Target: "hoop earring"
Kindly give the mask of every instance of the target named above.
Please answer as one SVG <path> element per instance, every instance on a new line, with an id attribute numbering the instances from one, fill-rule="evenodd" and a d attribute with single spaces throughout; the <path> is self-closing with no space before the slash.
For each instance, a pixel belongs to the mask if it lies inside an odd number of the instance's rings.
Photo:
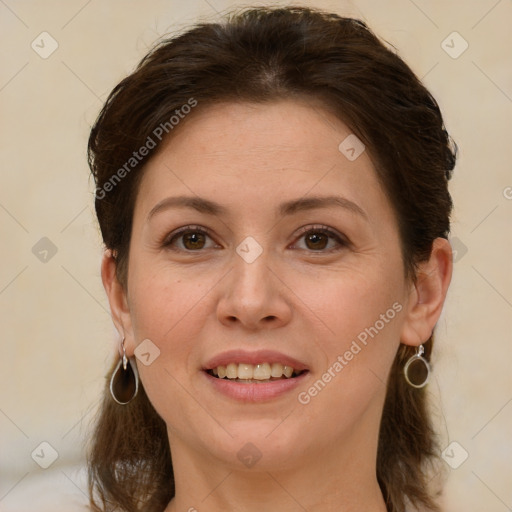
<path id="1" fill-rule="evenodd" d="M 417 349 L 415 354 L 409 358 L 404 367 L 404 375 L 406 380 L 409 385 L 415 388 L 423 388 L 427 383 L 429 379 L 431 370 L 428 361 L 423 357 L 424 351 L 423 345 L 420 345 Z"/>
<path id="2" fill-rule="evenodd" d="M 110 381 L 110 392 L 114 401 L 121 405 L 126 405 L 137 395 L 139 382 L 138 373 L 136 366 L 126 355 L 123 338 L 121 345 L 123 352 L 123 354 L 113 372 Z"/>

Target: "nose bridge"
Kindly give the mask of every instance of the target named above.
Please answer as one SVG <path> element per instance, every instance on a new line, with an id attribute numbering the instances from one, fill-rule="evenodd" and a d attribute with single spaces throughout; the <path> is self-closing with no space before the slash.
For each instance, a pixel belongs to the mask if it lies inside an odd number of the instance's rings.
<path id="1" fill-rule="evenodd" d="M 233 268 L 218 306 L 218 314 L 221 321 L 232 323 L 233 321 L 237 321 L 249 328 L 254 328 L 273 319 L 274 324 L 281 324 L 288 321 L 290 316 L 290 307 L 283 293 L 283 288 L 271 269 L 272 265 L 271 252 L 262 248 L 257 249 L 252 241 L 248 240 L 240 244 L 233 256 Z"/>
<path id="2" fill-rule="evenodd" d="M 231 284 L 233 294 L 241 304 L 255 306 L 259 303 L 263 303 L 268 300 L 271 291 L 270 288 L 274 283 L 269 282 L 269 274 L 271 273 L 269 269 L 269 256 L 268 251 L 263 251 L 255 258 L 251 247 L 245 255 L 242 251 L 243 247 L 238 247 L 237 253 L 234 257 L 234 270 L 232 274 L 233 280 Z M 252 256 L 247 258 L 244 256 Z"/>

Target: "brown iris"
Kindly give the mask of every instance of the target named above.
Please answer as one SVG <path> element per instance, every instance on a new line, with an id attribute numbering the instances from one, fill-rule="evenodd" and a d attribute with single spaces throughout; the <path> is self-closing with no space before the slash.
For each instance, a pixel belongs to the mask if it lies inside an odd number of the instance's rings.
<path id="1" fill-rule="evenodd" d="M 310 233 L 306 235 L 306 243 L 309 248 L 315 250 L 321 250 L 325 248 L 328 242 L 328 236 L 324 233 L 320 233 L 316 232 L 314 233 Z"/>
<path id="2" fill-rule="evenodd" d="M 205 241 L 205 234 L 196 232 L 190 232 L 192 233 L 187 233 L 183 235 L 183 243 L 186 248 L 190 250 L 195 250 L 203 248 Z"/>

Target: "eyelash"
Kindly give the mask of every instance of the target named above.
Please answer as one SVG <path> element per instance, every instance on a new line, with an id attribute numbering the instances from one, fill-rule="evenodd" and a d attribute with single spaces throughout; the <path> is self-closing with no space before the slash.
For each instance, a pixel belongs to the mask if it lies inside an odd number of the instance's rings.
<path id="1" fill-rule="evenodd" d="M 340 247 L 333 249 L 312 250 L 302 249 L 312 253 L 327 253 L 336 251 L 349 246 L 349 242 L 342 236 L 328 227 L 323 225 L 319 225 L 315 226 L 307 226 L 300 229 L 297 235 L 299 239 L 311 233 L 321 233 L 336 240 Z M 173 242 L 180 237 L 188 233 L 201 233 L 213 239 L 212 233 L 209 229 L 199 226 L 188 225 L 181 228 L 167 236 L 162 243 L 162 247 L 182 251 L 188 253 L 198 253 L 203 251 L 204 249 L 193 250 L 172 248 Z"/>

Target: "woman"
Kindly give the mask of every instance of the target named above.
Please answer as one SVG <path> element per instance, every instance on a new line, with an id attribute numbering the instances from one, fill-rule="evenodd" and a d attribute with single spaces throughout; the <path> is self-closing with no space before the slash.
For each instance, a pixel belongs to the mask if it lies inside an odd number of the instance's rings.
<path id="1" fill-rule="evenodd" d="M 451 280 L 452 254 L 447 240 L 452 202 L 446 187 L 455 163 L 455 149 L 445 129 L 437 103 L 402 60 L 379 41 L 362 22 L 306 8 L 258 8 L 233 15 L 223 23 L 198 25 L 179 37 L 161 42 L 111 93 L 90 135 L 89 158 L 96 185 L 96 209 L 106 249 L 101 270 L 114 322 L 120 334 L 119 359 L 113 363 L 89 456 L 90 490 L 95 510 L 196 511 L 361 511 L 438 510 L 433 475 L 438 449 L 428 410 L 426 393 L 433 333 Z"/>

